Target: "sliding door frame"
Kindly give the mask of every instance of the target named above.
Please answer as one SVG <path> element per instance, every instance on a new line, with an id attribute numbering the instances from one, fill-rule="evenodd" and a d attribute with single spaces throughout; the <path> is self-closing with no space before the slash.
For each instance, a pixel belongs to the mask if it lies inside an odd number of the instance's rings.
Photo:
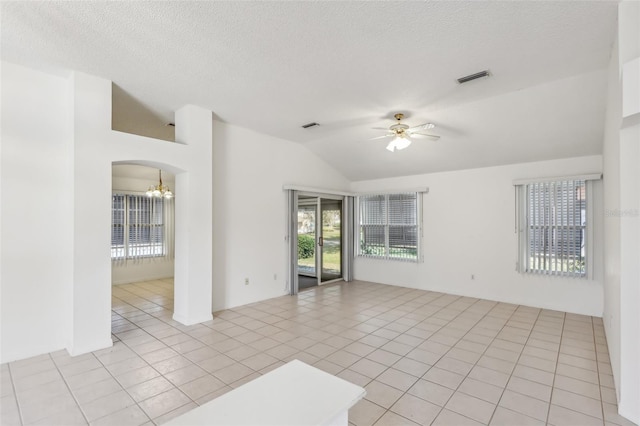
<path id="1" fill-rule="evenodd" d="M 344 196 L 335 196 L 322 196 L 317 198 L 318 214 L 318 221 L 320 232 L 320 236 L 322 239 L 322 245 L 316 244 L 318 248 L 319 258 L 317 258 L 317 263 L 320 267 L 318 277 L 318 285 L 323 285 L 344 280 L 343 279 L 344 259 L 345 252 L 344 251 L 344 231 L 345 227 L 344 214 Z M 325 240 L 323 224 L 323 211 L 322 206 L 323 200 L 340 201 L 340 276 L 337 278 L 329 280 L 323 282 L 322 278 L 324 262 L 324 242 Z"/>
<path id="2" fill-rule="evenodd" d="M 348 282 L 352 280 L 354 254 L 354 218 L 353 214 L 354 196 L 347 193 L 318 190 L 297 189 L 293 187 L 284 187 L 287 192 L 287 240 L 289 249 L 288 280 L 289 295 L 297 295 L 299 290 L 298 273 L 298 254 L 297 250 L 298 238 L 298 224 L 297 220 L 299 203 L 298 202 L 300 196 L 311 197 L 317 197 L 318 212 L 320 209 L 320 199 L 342 200 L 341 235 L 341 278 L 321 283 L 326 284 L 342 280 Z M 321 279 L 321 271 L 315 270 L 320 285 Z M 322 225 L 322 219 L 317 217 L 317 221 Z M 318 246 L 316 240 L 316 251 Z M 320 256 L 320 263 L 322 254 Z"/>

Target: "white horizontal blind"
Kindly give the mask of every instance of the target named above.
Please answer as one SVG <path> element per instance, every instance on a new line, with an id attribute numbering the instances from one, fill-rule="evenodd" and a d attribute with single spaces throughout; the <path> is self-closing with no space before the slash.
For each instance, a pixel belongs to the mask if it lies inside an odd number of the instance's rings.
<path id="1" fill-rule="evenodd" d="M 419 235 L 418 228 L 418 193 L 408 193 L 369 195 L 359 197 L 360 235 L 359 256 L 416 261 L 418 260 Z"/>
<path id="2" fill-rule="evenodd" d="M 112 224 L 111 247 L 111 258 L 116 259 L 125 258 L 126 249 L 125 240 L 126 221 L 125 220 L 125 203 L 126 196 L 121 194 L 114 194 L 112 197 Z"/>
<path id="3" fill-rule="evenodd" d="M 375 257 L 386 257 L 387 238 L 386 234 L 387 216 L 387 204 L 385 195 L 372 195 L 359 197 L 360 217 L 360 255 Z"/>
<path id="4" fill-rule="evenodd" d="M 417 193 L 404 193 L 402 194 L 392 194 L 388 195 L 388 225 L 389 243 L 388 256 L 391 258 L 411 260 L 416 260 L 417 256 L 418 239 L 417 218 Z"/>
<path id="5" fill-rule="evenodd" d="M 112 199 L 112 236 L 111 255 L 112 259 L 135 259 L 149 257 L 164 256 L 166 252 L 165 236 L 164 205 L 165 200 L 161 198 L 149 197 L 145 195 L 113 194 Z"/>
<path id="6" fill-rule="evenodd" d="M 585 180 L 561 180 L 561 181 L 529 183 L 526 187 L 526 194 L 525 198 L 526 206 L 526 243 L 524 249 L 527 253 L 522 257 L 526 264 L 525 271 L 529 273 L 581 277 L 586 277 L 586 235 L 587 213 L 587 188 Z"/>

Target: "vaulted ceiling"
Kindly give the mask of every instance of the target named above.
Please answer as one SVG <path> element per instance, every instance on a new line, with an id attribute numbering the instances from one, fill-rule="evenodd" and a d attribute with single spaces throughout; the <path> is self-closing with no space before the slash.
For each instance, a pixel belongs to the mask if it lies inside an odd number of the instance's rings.
<path id="1" fill-rule="evenodd" d="M 212 110 L 219 120 L 305 145 L 351 180 L 368 179 L 601 153 L 606 85 L 606 70 L 615 36 L 618 2 L 568 1 L 292 2 L 2 2 L 2 59 L 51 72 L 74 69 L 114 81 L 114 127 L 157 137 L 168 136 L 166 123 L 173 121 L 173 111 L 190 102 Z M 416 140 L 410 148 L 393 154 L 385 150 L 385 140 L 368 140 L 385 132 L 371 127 L 389 127 L 396 112 L 404 112 L 410 125 L 433 122 L 440 141 Z M 455 79 L 487 68 L 492 76 L 459 86 Z M 321 126 L 305 130 L 301 125 L 317 121 Z"/>

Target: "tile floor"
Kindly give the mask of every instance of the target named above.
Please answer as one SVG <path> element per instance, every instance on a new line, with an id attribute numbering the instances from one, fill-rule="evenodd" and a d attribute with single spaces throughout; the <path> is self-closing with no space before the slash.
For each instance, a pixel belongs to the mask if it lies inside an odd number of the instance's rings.
<path id="1" fill-rule="evenodd" d="M 617 414 L 614 386 L 601 319 L 446 294 L 361 282 L 312 288 L 296 297 L 285 296 L 216 313 L 212 322 L 186 327 L 172 320 L 173 286 L 169 279 L 114 287 L 112 322 L 114 347 L 73 358 L 63 351 L 1 365 L 2 392 L 1 425 L 73 425 L 77 424 L 116 425 L 160 424 L 296 358 L 366 388 L 368 396 L 348 412 L 351 425 L 538 425 L 631 425 Z"/>

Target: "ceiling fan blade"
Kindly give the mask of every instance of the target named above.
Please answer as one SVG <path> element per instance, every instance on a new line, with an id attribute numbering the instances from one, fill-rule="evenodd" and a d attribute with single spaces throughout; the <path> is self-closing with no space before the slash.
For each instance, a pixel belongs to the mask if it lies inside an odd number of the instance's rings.
<path id="1" fill-rule="evenodd" d="M 370 140 L 377 140 L 387 138 L 394 136 L 393 134 L 387 134 L 387 135 L 375 137 L 373 138 L 368 139 Z"/>
<path id="2" fill-rule="evenodd" d="M 433 140 L 437 140 L 440 139 L 440 136 L 436 135 L 419 133 L 411 133 L 411 137 L 424 138 L 429 138 Z"/>
<path id="3" fill-rule="evenodd" d="M 436 126 L 432 123 L 425 123 L 420 125 L 409 128 L 407 131 L 412 132 L 418 131 L 431 129 L 435 127 Z"/>
<path id="4" fill-rule="evenodd" d="M 374 127 L 370 129 L 378 130 L 389 131 L 389 128 L 387 127 Z"/>

